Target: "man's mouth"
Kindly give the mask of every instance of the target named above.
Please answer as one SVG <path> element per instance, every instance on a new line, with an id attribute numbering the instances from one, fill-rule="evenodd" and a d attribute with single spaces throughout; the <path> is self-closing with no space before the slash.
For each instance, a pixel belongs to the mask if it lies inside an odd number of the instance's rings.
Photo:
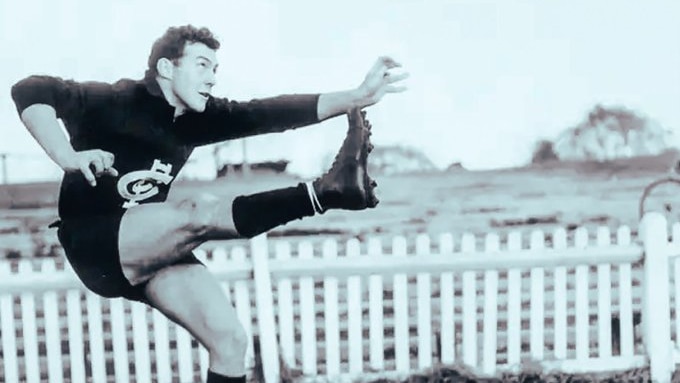
<path id="1" fill-rule="evenodd" d="M 209 98 L 210 94 L 207 92 L 198 92 L 203 98 L 207 100 Z"/>

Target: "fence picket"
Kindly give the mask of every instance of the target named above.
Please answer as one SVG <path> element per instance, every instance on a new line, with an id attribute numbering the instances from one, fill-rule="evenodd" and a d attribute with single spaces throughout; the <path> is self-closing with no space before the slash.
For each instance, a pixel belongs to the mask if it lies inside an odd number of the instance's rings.
<path id="1" fill-rule="evenodd" d="M 508 298 L 507 309 L 508 313 L 507 326 L 507 356 L 508 364 L 514 368 L 518 368 L 521 358 L 521 293 L 522 287 L 521 270 L 512 268 L 508 272 Z M 508 236 L 508 250 L 511 251 L 521 250 L 522 246 L 522 237 L 520 232 L 511 232 Z"/>
<path id="2" fill-rule="evenodd" d="M 150 382 L 152 379 L 150 361 L 150 354 L 149 350 L 150 346 L 148 333 L 147 306 L 141 303 L 135 302 L 131 303 L 132 315 L 133 346 L 134 350 L 134 360 L 136 381 L 141 382 Z"/>
<path id="3" fill-rule="evenodd" d="M 395 324 L 394 335 L 396 370 L 399 373 L 406 373 L 410 370 L 409 351 L 409 328 L 408 295 L 407 276 L 404 274 L 395 274 L 393 288 L 394 318 Z M 393 255 L 396 257 L 407 257 L 407 247 L 405 238 L 398 236 L 393 239 Z"/>
<path id="4" fill-rule="evenodd" d="M 612 315 L 611 314 L 611 268 L 610 264 L 599 264 L 597 268 L 598 282 L 597 280 L 598 300 L 598 356 L 605 358 L 611 357 L 612 353 L 611 324 Z M 610 232 L 607 227 L 599 227 L 597 234 L 597 246 L 608 246 L 611 242 Z"/>
<path id="5" fill-rule="evenodd" d="M 418 358 L 418 368 L 422 370 L 432 367 L 432 334 L 431 313 L 432 309 L 431 298 L 432 294 L 431 289 L 431 273 L 417 273 L 417 310 Z M 416 240 L 416 254 L 430 254 L 430 241 L 428 236 L 424 235 L 419 235 Z"/>
<path id="6" fill-rule="evenodd" d="M 543 267 L 533 267 L 530 271 L 530 279 L 531 283 L 530 291 L 531 295 L 530 306 L 530 353 L 533 360 L 542 360 L 544 356 L 544 320 L 545 316 L 544 293 L 544 278 L 545 276 Z M 530 246 L 531 250 L 538 252 L 544 249 L 545 240 L 543 231 L 536 230 L 531 233 Z"/>
<path id="7" fill-rule="evenodd" d="M 113 358 L 115 379 L 116 383 L 130 383 L 129 370 L 130 361 L 129 359 L 128 346 L 126 330 L 126 320 L 124 302 L 122 298 L 118 298 L 109 300 L 110 306 L 110 314 L 111 332 L 113 352 Z"/>
<path id="8" fill-rule="evenodd" d="M 680 348 L 680 298 L 680 257 L 677 257 L 672 260 L 673 268 L 672 273 L 674 281 L 675 305 L 675 338 L 676 348 Z"/>
<path id="9" fill-rule="evenodd" d="M 673 273 L 675 300 L 675 338 L 676 348 L 680 348 L 680 257 L 676 257 L 672 260 L 673 266 Z M 672 232 L 671 236 L 673 245 L 680 245 L 680 223 L 674 223 L 672 227 Z"/>
<path id="10" fill-rule="evenodd" d="M 630 263 L 619 264 L 619 311 L 620 315 L 619 326 L 620 332 L 619 336 L 620 342 L 620 355 L 626 357 L 632 357 L 634 353 L 633 341 L 634 343 L 633 328 L 632 291 L 632 268 Z M 617 243 L 622 246 L 628 246 L 631 242 L 631 231 L 629 227 L 623 226 L 618 229 L 617 234 Z"/>
<path id="11" fill-rule="evenodd" d="M 187 330 L 181 326 L 174 324 L 176 339 L 177 363 L 177 368 L 180 382 L 188 382 L 193 381 L 193 362 L 192 353 L 191 336 Z"/>
<path id="12" fill-rule="evenodd" d="M 369 278 L 369 319 L 370 323 L 369 328 L 370 346 L 370 365 L 373 370 L 381 372 L 384 368 L 384 326 L 383 321 L 384 317 L 383 308 L 383 283 L 382 276 L 378 275 L 371 275 Z M 371 238 L 368 244 L 368 256 L 382 256 L 382 244 L 380 240 L 376 238 Z"/>
<path id="13" fill-rule="evenodd" d="M 324 279 L 324 302 L 325 312 L 324 316 L 325 326 L 325 339 L 326 347 L 325 351 L 326 369 L 326 373 L 330 379 L 335 379 L 340 373 L 340 350 L 338 300 L 338 277 L 330 276 Z M 337 243 L 330 239 L 323 242 L 323 257 L 327 259 L 332 259 L 337 258 Z"/>
<path id="14" fill-rule="evenodd" d="M 207 379 L 207 374 L 209 367 L 209 353 L 207 349 L 202 345 L 199 344 L 198 350 L 199 352 L 199 358 L 201 381 L 206 381 Z"/>
<path id="15" fill-rule="evenodd" d="M 243 326 L 248 340 L 248 346 L 245 357 L 246 368 L 251 368 L 254 364 L 254 345 L 251 305 L 251 301 L 248 286 L 248 282 L 244 280 L 239 280 L 234 282 L 235 307 L 239 320 Z M 246 250 L 242 247 L 234 247 L 231 252 L 231 260 L 242 262 L 246 260 Z"/>
<path id="16" fill-rule="evenodd" d="M 347 278 L 348 327 L 349 361 L 349 372 L 353 374 L 360 373 L 363 369 L 362 321 L 361 292 L 361 280 L 359 276 L 351 276 Z M 360 257 L 360 245 L 358 240 L 354 238 L 347 241 L 347 257 Z"/>
<path id="17" fill-rule="evenodd" d="M 102 299 L 98 296 L 88 290 L 86 293 L 87 311 L 88 338 L 89 344 L 89 354 L 92 372 L 93 383 L 107 383 L 107 377 L 105 359 L 105 355 L 103 337 Z"/>
<path id="18" fill-rule="evenodd" d="M 269 265 L 270 254 L 269 249 L 269 244 L 266 235 L 262 234 L 254 238 L 250 241 L 252 259 L 253 275 L 254 279 L 257 310 L 259 334 L 259 342 L 263 374 L 264 381 L 273 382 L 279 381 L 280 373 L 280 361 L 281 361 L 276 338 L 276 327 L 274 311 L 274 301 L 272 291 L 272 280 Z"/>
<path id="19" fill-rule="evenodd" d="M 304 374 L 313 375 L 317 374 L 317 353 L 316 326 L 314 305 L 315 301 L 313 277 L 301 277 L 299 282 L 300 290 L 300 312 L 302 351 L 302 370 Z M 313 258 L 313 250 L 312 245 L 306 241 L 299 244 L 299 259 L 310 260 Z"/>
<path id="20" fill-rule="evenodd" d="M 441 355 L 441 363 L 446 364 L 453 364 L 455 361 L 455 333 L 454 310 L 454 290 L 453 273 L 448 271 L 443 271 L 440 277 L 440 308 L 441 314 L 440 333 Z M 444 233 L 439 238 L 439 246 L 440 254 L 450 256 L 456 256 L 453 254 L 453 236 L 449 233 Z"/>
<path id="21" fill-rule="evenodd" d="M 484 280 L 484 315 L 483 324 L 482 371 L 487 374 L 492 374 L 496 371 L 497 357 L 498 321 L 498 271 L 494 270 L 485 271 Z M 491 233 L 486 236 L 485 249 L 486 253 L 498 253 L 500 249 L 500 240 L 497 234 Z"/>
<path id="22" fill-rule="evenodd" d="M 576 267 L 575 275 L 576 279 L 575 285 L 576 295 L 576 301 L 575 305 L 576 309 L 576 356 L 577 360 L 584 360 L 589 358 L 589 308 L 588 285 L 588 266 L 581 265 Z M 584 249 L 588 247 L 588 233 L 585 228 L 581 227 L 576 230 L 575 237 L 575 246 L 580 249 Z"/>
<path id="23" fill-rule="evenodd" d="M 476 273 L 473 271 L 465 271 L 462 273 L 463 285 L 463 315 L 463 323 L 462 327 L 463 337 L 462 343 L 463 353 L 463 364 L 476 368 L 478 359 L 477 332 L 477 322 L 476 283 Z M 467 233 L 463 235 L 461 244 L 463 252 L 474 252 L 476 247 L 474 235 Z"/>
<path id="24" fill-rule="evenodd" d="M 25 364 L 25 375 L 27 383 L 40 382 L 40 371 L 36 319 L 35 295 L 29 292 L 21 294 L 21 310 L 24 346 Z M 26 259 L 19 260 L 18 270 L 20 274 L 27 275 L 35 274 L 30 260 Z"/>
<path id="25" fill-rule="evenodd" d="M 50 382 L 59 383 L 63 382 L 63 372 L 62 353 L 60 337 L 58 300 L 57 291 L 49 291 L 44 293 L 43 298 L 44 309 L 45 343 L 48 366 L 48 379 Z M 41 272 L 49 275 L 57 272 L 56 269 L 55 259 L 43 259 Z"/>
<path id="26" fill-rule="evenodd" d="M 555 358 L 559 360 L 563 360 L 567 358 L 567 272 L 566 267 L 555 267 L 554 296 L 554 350 Z M 558 250 L 567 248 L 567 240 L 566 229 L 559 228 L 554 231 L 553 238 L 553 248 Z"/>
<path id="27" fill-rule="evenodd" d="M 286 277 L 278 281 L 277 288 L 277 298 L 278 320 L 280 343 L 282 358 L 288 368 L 292 368 L 296 366 L 295 351 L 295 338 L 293 316 L 293 308 L 294 306 L 291 280 Z M 281 260 L 288 260 L 291 256 L 291 248 L 289 242 L 279 241 L 275 245 L 276 259 Z"/>
<path id="28" fill-rule="evenodd" d="M 644 245 L 645 260 L 643 293 L 642 324 L 645 348 L 648 354 L 650 372 L 652 380 L 665 383 L 670 381 L 675 366 L 673 345 L 671 339 L 669 272 L 668 267 L 669 263 L 667 222 L 662 214 L 655 212 L 651 212 L 644 215 L 641 223 L 640 232 Z"/>
<path id="29" fill-rule="evenodd" d="M 156 362 L 156 378 L 158 382 L 170 382 L 172 378 L 172 374 L 170 364 L 169 333 L 169 322 L 165 316 L 158 310 L 153 310 L 152 315 L 154 334 L 155 364 Z"/>
<path id="30" fill-rule="evenodd" d="M 3 359 L 4 377 L 7 382 L 19 382 L 19 370 L 17 354 L 17 345 L 13 299 L 12 294 L 0 294 L 0 332 L 2 335 L 1 340 L 3 355 Z M 11 274 L 10 262 L 0 262 L 0 279 L 3 279 Z"/>
<path id="31" fill-rule="evenodd" d="M 224 269 L 224 265 L 226 261 L 226 257 L 222 259 L 222 263 L 215 262 L 213 250 L 213 259 L 211 260 L 208 259 L 208 255 L 206 251 L 202 249 L 195 249 L 194 254 L 196 257 L 207 265 L 209 270 L 219 270 Z M 205 381 L 207 378 L 207 371 L 209 367 L 209 355 L 207 349 L 203 345 L 199 343 L 198 347 L 199 359 L 200 377 L 201 381 Z M 226 290 L 225 294 L 228 298 L 228 290 Z M 220 284 L 224 292 L 224 287 L 221 282 Z M 228 304 L 231 304 L 231 300 L 227 298 L 228 300 Z M 227 253 L 223 251 L 225 254 Z"/>

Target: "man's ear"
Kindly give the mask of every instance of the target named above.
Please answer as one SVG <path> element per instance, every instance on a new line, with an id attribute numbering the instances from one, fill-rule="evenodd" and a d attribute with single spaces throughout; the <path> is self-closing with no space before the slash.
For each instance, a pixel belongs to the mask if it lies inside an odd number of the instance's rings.
<path id="1" fill-rule="evenodd" d="M 161 78 L 172 79 L 173 75 L 174 63 L 170 60 L 166 58 L 162 57 L 157 61 L 156 66 L 157 72 Z"/>

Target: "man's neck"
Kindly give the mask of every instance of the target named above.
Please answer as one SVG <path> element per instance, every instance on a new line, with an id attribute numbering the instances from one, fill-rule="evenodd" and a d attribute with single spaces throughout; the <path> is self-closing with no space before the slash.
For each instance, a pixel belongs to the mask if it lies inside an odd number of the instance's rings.
<path id="1" fill-rule="evenodd" d="M 171 88 L 171 84 L 166 80 L 156 77 L 155 81 L 156 81 L 159 87 L 164 98 L 169 104 L 175 108 L 174 116 L 175 118 L 185 113 L 185 108 L 182 102 L 178 99 L 174 93 Z"/>

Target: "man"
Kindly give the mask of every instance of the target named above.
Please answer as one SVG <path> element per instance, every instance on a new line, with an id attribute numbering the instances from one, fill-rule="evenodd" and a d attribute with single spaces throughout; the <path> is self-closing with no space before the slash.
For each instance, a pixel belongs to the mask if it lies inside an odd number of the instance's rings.
<path id="1" fill-rule="evenodd" d="M 184 327 L 206 347 L 210 355 L 208 382 L 245 382 L 245 354 L 248 341 L 234 310 L 216 280 L 194 256 L 191 251 L 207 240 L 254 236 L 291 221 L 333 209 L 359 210 L 374 207 L 377 203 L 373 190 L 375 184 L 366 173 L 366 159 L 370 149 L 368 124 L 359 110 L 379 101 L 385 94 L 405 90 L 394 84 L 407 76 L 389 73 L 399 64 L 388 57 L 380 58 L 357 89 L 325 94 L 287 95 L 241 103 L 213 97 L 210 93 L 216 79 L 218 42 L 209 30 L 188 25 L 170 28 L 152 47 L 145 77 L 142 81 L 121 80 L 113 84 L 91 82 L 79 83 L 46 76 L 33 76 L 14 84 L 12 95 L 23 123 L 49 156 L 65 171 L 60 190 L 58 236 L 70 263 L 86 287 L 104 297 L 122 297 L 147 303 Z M 230 202 L 212 196 L 194 196 L 178 202 L 165 202 L 171 184 L 195 147 L 226 140 L 302 127 L 347 113 L 351 127 L 331 169 L 318 179 L 292 187 L 239 197 Z M 58 118 L 64 122 L 70 141 L 61 133 Z"/>

